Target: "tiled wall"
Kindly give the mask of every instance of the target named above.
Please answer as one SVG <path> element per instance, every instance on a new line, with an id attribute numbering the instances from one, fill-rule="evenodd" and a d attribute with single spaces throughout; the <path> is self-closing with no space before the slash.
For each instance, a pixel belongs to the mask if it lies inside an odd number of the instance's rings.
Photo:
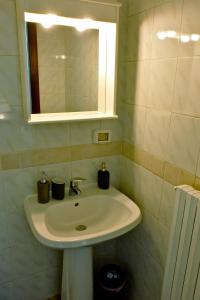
<path id="1" fill-rule="evenodd" d="M 42 169 L 46 170 L 50 176 L 61 175 L 68 179 L 72 176 L 81 175 L 93 181 L 96 177 L 96 171 L 101 160 L 105 158 L 111 171 L 113 184 L 118 187 L 136 201 L 142 210 L 143 220 L 141 225 L 117 241 L 118 258 L 130 271 L 132 286 L 130 296 L 131 300 L 159 300 L 166 256 L 169 231 L 172 217 L 174 192 L 173 185 L 183 183 L 199 185 L 200 169 L 199 157 L 200 143 L 199 132 L 200 126 L 198 98 L 199 90 L 199 41 L 180 42 L 189 40 L 187 34 L 200 34 L 200 24 L 198 16 L 199 0 L 123 0 L 124 5 L 121 11 L 120 26 L 118 109 L 120 113 L 120 121 L 97 121 L 78 123 L 70 123 L 29 126 L 23 122 L 22 112 L 16 25 L 15 0 L 0 0 L 0 102 L 8 101 L 12 108 L 10 119 L 6 121 L 0 121 L 0 156 L 1 160 L 0 183 L 0 226 L 0 300 L 27 299 L 42 300 L 56 293 L 59 285 L 60 263 L 60 256 L 58 252 L 47 249 L 36 242 L 29 230 L 23 212 L 23 200 L 26 195 L 35 192 L 35 184 Z M 106 148 L 96 148 L 92 143 L 92 129 L 108 128 L 112 129 L 114 143 Z M 119 156 L 121 135 L 120 122 L 123 124 L 123 157 Z M 115 244 L 109 244 L 107 252 L 106 246 L 102 246 L 102 253 L 111 255 Z M 167 31 L 169 36 L 173 36 L 172 30 L 177 32 L 177 38 L 166 38 L 161 40 Z M 119 157 L 121 164 L 121 180 L 120 180 Z M 58 160 L 58 153 L 62 154 Z M 45 165 L 41 165 L 44 158 Z"/>
<path id="2" fill-rule="evenodd" d="M 95 181 L 97 170 L 101 161 L 105 160 L 111 172 L 111 181 L 115 186 L 119 186 L 120 174 L 119 165 L 121 146 L 117 141 L 121 141 L 121 133 L 119 121 L 99 121 L 37 125 L 32 126 L 25 123 L 22 114 L 22 106 L 17 37 L 15 0 L 0 0 L 0 102 L 8 101 L 11 105 L 11 113 L 8 120 L 0 120 L 0 238 L 0 300 L 43 300 L 58 293 L 60 282 L 60 252 L 48 249 L 37 242 L 30 231 L 25 218 L 23 206 L 23 200 L 29 194 L 36 192 L 36 182 L 40 175 L 41 170 L 45 170 L 50 177 L 60 175 L 68 180 L 73 176 L 82 176 L 91 181 Z M 101 128 L 112 130 L 113 144 L 101 147 L 92 144 L 92 132 Z M 112 251 L 114 243 L 95 248 L 95 254 L 102 256 Z"/>
<path id="3" fill-rule="evenodd" d="M 131 300 L 159 300 L 161 289 L 167 249 L 169 231 L 173 209 L 174 185 L 186 182 L 199 188 L 200 161 L 200 110 L 199 106 L 200 84 L 200 57 L 200 21 L 199 16 L 200 0 L 129 0 L 127 14 L 127 55 L 123 62 L 124 72 L 126 72 L 127 93 L 122 95 L 123 102 L 121 106 L 124 137 L 124 142 L 121 178 L 121 189 L 135 200 L 142 209 L 143 217 L 143 223 L 129 234 L 120 239 L 118 244 L 120 257 L 131 270 L 133 286 Z"/>

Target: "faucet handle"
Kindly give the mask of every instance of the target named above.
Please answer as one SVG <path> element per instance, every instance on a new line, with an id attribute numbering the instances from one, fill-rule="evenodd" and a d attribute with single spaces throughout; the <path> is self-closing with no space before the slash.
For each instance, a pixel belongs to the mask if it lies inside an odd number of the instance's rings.
<path id="1" fill-rule="evenodd" d="M 79 177 L 75 177 L 71 179 L 70 182 L 72 185 L 77 184 L 80 182 L 87 180 L 85 179 L 87 178 Z"/>

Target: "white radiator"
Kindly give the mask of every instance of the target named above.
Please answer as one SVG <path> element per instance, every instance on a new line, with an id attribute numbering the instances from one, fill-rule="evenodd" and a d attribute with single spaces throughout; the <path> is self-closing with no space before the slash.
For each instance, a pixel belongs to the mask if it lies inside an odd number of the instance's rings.
<path id="1" fill-rule="evenodd" d="M 163 285 L 161 300 L 200 300 L 200 192 L 187 185 L 176 187 L 176 193 L 174 214 L 170 237 L 168 254 Z"/>

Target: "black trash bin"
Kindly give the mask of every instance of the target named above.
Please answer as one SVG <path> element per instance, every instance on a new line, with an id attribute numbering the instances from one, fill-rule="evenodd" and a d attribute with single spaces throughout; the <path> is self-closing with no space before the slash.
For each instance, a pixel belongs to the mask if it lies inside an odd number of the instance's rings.
<path id="1" fill-rule="evenodd" d="M 115 300 L 115 299 L 119 300 L 123 299 L 124 292 L 124 288 L 126 283 L 125 276 L 125 274 L 121 267 L 118 266 L 113 264 L 108 264 L 101 268 L 98 274 L 98 283 L 99 287 L 98 292 L 98 299 L 100 298 L 106 300 Z"/>

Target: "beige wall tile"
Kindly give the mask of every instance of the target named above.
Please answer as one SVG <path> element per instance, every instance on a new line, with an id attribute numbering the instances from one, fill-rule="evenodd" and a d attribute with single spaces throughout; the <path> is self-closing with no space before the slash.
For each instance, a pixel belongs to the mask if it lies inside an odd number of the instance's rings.
<path id="1" fill-rule="evenodd" d="M 131 15 L 136 14 L 145 10 L 147 10 L 155 6 L 156 2 L 156 0 L 148 1 L 150 0 L 128 0 L 128 11 L 129 15 Z"/>
<path id="2" fill-rule="evenodd" d="M 200 78 L 199 74 L 200 64 L 200 58 L 196 57 L 189 58 L 182 58 L 178 59 L 177 74 L 175 86 L 175 96 L 173 104 L 173 111 L 178 113 L 192 115 L 190 116 L 195 116 L 200 117 L 199 97 L 200 91 Z"/>
<path id="3" fill-rule="evenodd" d="M 144 169 L 139 166 L 132 161 L 128 159 L 123 156 L 121 162 L 121 175 L 120 186 L 120 190 L 127 195 L 136 202 L 139 206 L 139 207 L 143 206 L 143 199 L 144 201 L 143 192 L 143 185 L 142 185 L 144 173 Z"/>
<path id="4" fill-rule="evenodd" d="M 199 36 L 200 30 L 200 22 L 199 18 L 200 2 L 197 0 L 186 0 L 185 2 L 184 0 L 183 12 L 182 23 L 182 27 L 181 31 L 183 35 L 187 35 L 190 39 L 192 36 L 190 35 L 194 34 L 198 34 Z M 200 53 L 200 40 L 192 41 L 191 39 L 186 43 L 180 43 L 180 48 L 179 55 L 187 57 L 199 55 Z"/>
<path id="5" fill-rule="evenodd" d="M 146 0 L 128 0 L 128 14 L 131 15 L 137 14 L 145 10 L 148 10 L 163 3 L 164 2 L 168 2 L 171 0 L 150 0 L 152 1 Z"/>
<path id="6" fill-rule="evenodd" d="M 133 231 L 127 235 L 119 240 L 119 245 L 118 243 L 119 250 L 119 254 L 125 258 L 123 262 L 127 269 L 130 269 L 130 283 L 134 282 L 134 289 L 127 294 L 131 297 L 131 299 L 141 300 L 142 299 L 155 300 L 159 300 L 160 298 L 162 283 L 163 273 L 163 269 L 160 265 L 150 253 L 149 247 L 143 247 L 139 242 L 135 240 L 135 234 L 134 236 L 135 231 Z"/>
<path id="7" fill-rule="evenodd" d="M 0 39 L 0 55 L 16 55 L 18 52 L 17 35 L 16 20 L 15 5 L 14 1 L 7 1 L 1 0 L 0 3 L 1 10 L 0 11 L 1 28 Z"/>
<path id="8" fill-rule="evenodd" d="M 123 139 L 129 141 L 131 140 L 133 131 L 133 106 L 125 103 L 122 107 L 121 111 L 122 125 L 124 130 L 123 131 Z"/>
<path id="9" fill-rule="evenodd" d="M 144 136 L 144 150 L 158 157 L 163 160 L 166 158 L 167 145 L 170 126 L 171 117 L 171 113 L 169 112 L 161 111 L 150 109 L 148 109 L 146 113 L 145 135 Z"/>
<path id="10" fill-rule="evenodd" d="M 156 176 L 149 171 L 146 170 L 145 173 L 144 179 L 142 185 L 143 183 L 143 190 L 144 190 L 143 194 L 144 198 L 143 200 L 144 204 L 144 208 L 148 210 L 150 214 L 157 218 L 158 218 L 160 207 L 161 198 L 162 190 L 163 180 L 157 176 Z"/>
<path id="11" fill-rule="evenodd" d="M 126 83 L 126 99 L 125 101 L 130 104 L 133 104 L 135 101 L 135 96 L 137 75 L 137 62 L 129 62 L 128 64 L 127 62 L 126 73 L 127 80 Z"/>
<path id="12" fill-rule="evenodd" d="M 72 146 L 73 147 L 66 147 L 50 148 L 37 150 L 33 150 L 25 151 L 14 154 L 5 154 L 1 156 L 1 166 L 3 170 L 11 169 L 26 168 L 36 166 L 52 164 L 65 163 L 71 161 L 81 160 L 86 159 L 98 157 L 107 156 L 120 155 L 122 151 L 122 146 L 121 142 L 113 142 L 113 143 L 102 145 L 93 144 Z"/>
<path id="13" fill-rule="evenodd" d="M 92 144 L 91 143 L 93 142 L 94 132 L 96 130 L 100 130 L 101 126 L 101 122 L 99 121 L 95 121 L 91 122 L 86 121 L 88 122 L 79 122 L 71 123 L 70 128 L 70 135 L 71 145 Z"/>
<path id="14" fill-rule="evenodd" d="M 134 154 L 133 145 L 129 144 L 131 143 L 123 142 L 122 145 L 122 154 L 124 155 L 131 160 L 134 160 Z"/>
<path id="15" fill-rule="evenodd" d="M 165 162 L 161 160 L 157 157 L 152 155 L 150 155 L 150 164 L 148 169 L 154 174 L 160 177 L 161 178 L 165 177 L 164 176 L 164 174 Z"/>
<path id="16" fill-rule="evenodd" d="M 181 19 L 181 13 L 182 1 L 178 0 L 174 0 L 174 1 L 167 2 L 155 8 L 154 23 L 153 29 L 152 48 L 152 58 L 162 58 L 177 57 L 178 51 L 179 42 L 178 39 L 171 38 L 167 38 L 163 40 L 159 39 L 158 37 L 158 33 L 161 32 L 174 31 L 178 33 L 178 35 L 180 31 Z"/>
<path id="17" fill-rule="evenodd" d="M 34 145 L 33 147 L 37 149 L 37 148 L 41 149 L 42 148 L 52 148 L 56 147 L 69 146 L 70 144 L 70 131 L 69 123 L 60 123 L 56 124 L 41 124 L 33 126 L 33 141 Z"/>
<path id="18" fill-rule="evenodd" d="M 157 157 L 133 145 L 126 142 L 124 142 L 123 145 L 122 154 L 130 160 L 150 171 L 152 174 L 157 175 L 160 179 L 164 178 L 165 181 L 175 186 L 177 185 L 188 184 L 194 186 L 195 182 L 195 175 L 170 163 L 166 162 L 163 160 L 161 160 Z"/>
<path id="19" fill-rule="evenodd" d="M 193 186 L 194 186 L 195 180 L 195 175 L 185 170 L 180 170 L 180 172 L 178 178 L 177 184 L 179 185 L 186 184 Z"/>
<path id="20" fill-rule="evenodd" d="M 111 142 L 113 143 L 98 145 L 99 144 L 95 144 L 79 145 L 70 147 L 71 159 L 71 161 L 86 159 L 104 156 L 120 155 L 122 152 L 122 146 L 121 142 Z"/>
<path id="21" fill-rule="evenodd" d="M 150 10 L 150 12 L 145 12 L 138 15 L 132 16 L 134 17 L 129 17 L 128 24 L 128 38 L 127 55 L 127 59 L 130 60 L 143 59 L 147 59 L 151 57 L 151 38 L 152 34 L 153 18 L 153 14 Z"/>
<path id="22" fill-rule="evenodd" d="M 180 173 L 180 169 L 174 165 L 171 164 L 167 162 L 165 163 L 164 172 L 164 180 L 169 183 L 175 186 L 177 185 L 179 174 Z"/>
<path id="23" fill-rule="evenodd" d="M 1 167 L 3 170 L 14 169 L 18 169 L 20 167 L 20 163 L 19 156 L 18 154 L 11 154 L 9 155 L 2 155 L 1 160 Z"/>
<path id="24" fill-rule="evenodd" d="M 150 163 L 150 155 L 148 153 L 136 146 L 134 146 L 133 149 L 133 156 L 134 162 L 146 168 L 147 169 L 149 169 Z"/>
<path id="25" fill-rule="evenodd" d="M 146 108 L 142 107 L 134 106 L 133 109 L 133 114 L 132 119 L 133 117 L 131 129 L 132 130 L 130 138 L 130 140 L 133 144 L 142 148 L 144 143 L 145 124 L 146 122 Z"/>
<path id="26" fill-rule="evenodd" d="M 134 122 L 138 122 L 138 123 L 142 121 L 141 119 L 138 119 L 139 115 L 141 116 L 142 115 L 142 111 L 144 112 L 144 108 L 136 110 L 138 109 L 136 107 L 129 104 L 124 104 L 122 109 L 123 109 L 121 117 L 122 117 L 122 125 L 124 129 L 123 132 L 123 139 L 129 142 L 132 142 L 132 144 L 134 139 L 135 143 L 137 138 L 137 143 L 142 141 L 143 135 L 141 136 L 138 135 L 136 138 L 136 132 L 137 128 L 138 127 L 134 126 Z M 142 130 L 142 126 L 140 131 L 141 132 Z M 144 118 L 144 114 L 143 113 L 143 116 Z"/>
<path id="27" fill-rule="evenodd" d="M 147 105 L 149 97 L 149 88 L 151 71 L 150 64 L 149 60 L 144 60 L 142 61 L 137 61 L 135 69 L 135 72 L 137 75 L 135 79 L 136 85 L 135 83 L 134 98 L 134 104 L 143 106 Z"/>
<path id="28" fill-rule="evenodd" d="M 159 159 L 158 157 L 154 156 L 151 154 L 134 145 L 130 144 L 126 142 L 123 142 L 122 150 L 122 154 L 126 157 L 133 161 L 139 165 L 142 166 L 153 173 L 161 178 L 163 178 L 164 174 L 165 162 Z"/>
<path id="29" fill-rule="evenodd" d="M 12 56 L 6 55 L 8 56 L 1 56 L 0 54 L 0 83 L 1 87 L 0 98 L 0 102 L 7 102 L 11 104 L 12 105 L 20 105 L 20 95 L 21 93 L 19 83 L 20 85 L 20 76 L 18 62 L 17 56 Z M 9 2 L 8 0 L 7 3 Z"/>
<path id="30" fill-rule="evenodd" d="M 20 153 L 19 152 L 20 162 L 20 166 L 23 168 L 34 166 L 49 164 L 55 164 L 63 162 L 67 162 L 70 161 L 71 157 L 70 158 L 71 151 L 70 153 L 70 148 L 66 147 L 67 148 L 53 148 L 36 150 L 28 151 Z"/>
<path id="31" fill-rule="evenodd" d="M 167 160 L 173 164 L 194 174 L 195 174 L 200 145 L 200 134 L 199 136 L 200 128 L 200 119 L 194 118 L 178 115 L 173 115 L 172 120 L 169 137 L 169 142 L 167 156 Z"/>
<path id="32" fill-rule="evenodd" d="M 151 62 L 150 73 L 150 77 L 149 100 L 147 103 L 147 105 L 153 108 L 161 110 L 170 111 L 171 111 L 171 109 L 174 93 L 174 85 L 176 70 L 177 63 L 177 59 L 164 59 L 160 60 L 152 60 Z"/>
<path id="33" fill-rule="evenodd" d="M 150 68 L 150 64 L 148 60 L 143 60 L 145 61 L 129 62 L 127 65 L 127 81 L 126 85 L 127 89 L 126 102 L 130 104 L 145 106 L 148 102 L 149 92 L 149 81 L 151 72 Z"/>
<path id="34" fill-rule="evenodd" d="M 138 241 L 144 250 L 145 248 L 148 252 L 162 268 L 164 270 L 165 263 L 167 254 L 168 241 L 169 237 L 169 230 L 164 226 L 153 216 L 146 210 L 142 211 L 143 215 L 143 219 L 141 224 L 137 227 L 133 233 L 133 237 Z"/>
<path id="35" fill-rule="evenodd" d="M 126 91 L 127 79 L 126 81 L 127 66 L 128 64 L 126 62 L 122 61 L 123 62 L 119 62 L 118 66 L 117 83 L 117 96 L 116 94 L 117 100 L 117 113 L 119 116 L 119 118 L 121 114 L 120 105 L 120 104 L 126 101 Z M 125 58 L 124 59 L 125 61 Z"/>
<path id="36" fill-rule="evenodd" d="M 166 182 L 163 182 L 163 186 L 162 193 L 160 209 L 159 214 L 159 222 L 163 224 L 170 230 L 171 225 L 173 216 L 173 210 L 175 202 L 175 191 L 174 186 Z"/>

